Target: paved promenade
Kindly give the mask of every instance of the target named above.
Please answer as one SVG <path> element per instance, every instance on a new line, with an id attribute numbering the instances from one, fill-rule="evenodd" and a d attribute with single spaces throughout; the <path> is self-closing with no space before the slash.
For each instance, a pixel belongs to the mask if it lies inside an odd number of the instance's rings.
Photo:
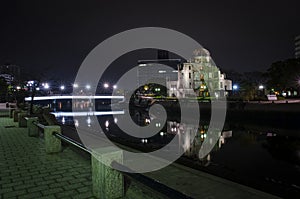
<path id="1" fill-rule="evenodd" d="M 0 198 L 28 198 L 92 198 L 91 185 L 91 180 L 90 163 L 69 149 L 68 147 L 61 153 L 51 155 L 46 154 L 42 140 L 37 138 L 27 136 L 27 128 L 18 128 L 16 123 L 12 122 L 12 119 L 8 118 L 0 118 L 0 178 Z"/>
<path id="2" fill-rule="evenodd" d="M 4 117 L 0 117 L 0 199 L 13 198 L 76 198 L 94 198 L 92 194 L 91 173 L 91 164 L 89 159 L 83 157 L 76 153 L 68 147 L 64 148 L 63 152 L 50 155 L 46 153 L 43 140 L 33 137 L 27 137 L 27 128 L 18 128 L 11 118 Z M 229 198 L 241 198 L 245 199 L 250 198 L 276 198 L 276 197 L 251 188 L 234 183 L 208 174 L 175 164 L 173 164 L 163 169 L 145 175 L 164 183 L 164 184 L 195 198 L 214 199 L 220 198 L 224 199 Z M 128 184 L 125 198 L 135 199 L 166 198 L 138 183 L 132 181 Z"/>
<path id="3" fill-rule="evenodd" d="M 90 160 L 82 157 L 69 148 L 65 148 L 62 153 L 52 154 L 46 154 L 43 141 L 44 140 L 33 137 L 28 137 L 26 128 L 18 128 L 17 123 L 13 122 L 11 118 L 4 117 L 0 117 L 0 198 L 18 198 L 22 199 L 31 198 L 47 199 L 58 198 L 72 198 L 77 199 L 94 198 L 92 194 L 91 167 Z M 152 198 L 153 193 L 149 192 L 146 188 L 141 189 L 141 185 L 132 182 L 126 193 L 126 198 L 138 198 L 143 195 L 143 198 Z"/>

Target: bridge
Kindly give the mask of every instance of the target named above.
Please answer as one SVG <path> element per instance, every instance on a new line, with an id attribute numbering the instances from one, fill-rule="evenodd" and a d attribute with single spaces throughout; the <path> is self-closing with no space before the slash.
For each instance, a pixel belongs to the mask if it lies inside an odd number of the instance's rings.
<path id="1" fill-rule="evenodd" d="M 33 101 L 48 100 L 59 100 L 64 99 L 68 100 L 77 99 L 117 99 L 124 100 L 124 96 L 92 96 L 84 95 L 86 96 L 76 95 L 63 96 L 59 95 L 61 96 L 40 96 L 34 97 Z M 31 101 L 32 99 L 31 97 L 27 97 L 26 96 L 25 101 Z"/>

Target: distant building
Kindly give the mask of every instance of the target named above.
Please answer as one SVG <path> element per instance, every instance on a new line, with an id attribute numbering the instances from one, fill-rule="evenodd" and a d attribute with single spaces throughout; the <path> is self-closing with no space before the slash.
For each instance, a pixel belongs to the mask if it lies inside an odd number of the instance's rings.
<path id="1" fill-rule="evenodd" d="M 3 78 L 5 82 L 9 85 L 11 85 L 14 80 L 14 77 L 12 75 L 4 73 L 1 73 L 0 76 L 0 78 Z"/>
<path id="2" fill-rule="evenodd" d="M 157 82 L 161 85 L 167 87 L 167 82 L 173 81 L 177 81 L 178 77 L 177 73 L 177 69 L 178 65 L 182 63 L 182 59 L 169 59 L 169 52 L 164 50 L 158 50 L 157 55 L 157 59 L 151 60 L 139 60 L 138 63 L 138 68 L 137 72 L 138 78 L 138 86 L 142 86 L 144 81 L 147 80 L 154 81 L 152 82 Z"/>
<path id="3" fill-rule="evenodd" d="M 295 37 L 295 58 L 300 58 L 300 35 L 299 35 Z"/>
<path id="4" fill-rule="evenodd" d="M 142 84 L 143 80 L 148 79 L 157 81 L 164 86 L 166 86 L 166 82 L 171 81 L 177 81 L 177 67 L 179 63 L 180 65 L 181 60 L 179 59 L 161 59 L 159 60 L 142 60 L 138 61 L 139 65 L 138 66 L 138 85 L 142 87 Z"/>
<path id="5" fill-rule="evenodd" d="M 5 64 L 5 65 L 0 66 L 0 76 L 4 78 L 8 84 L 10 84 L 14 81 L 19 81 L 20 79 L 20 67 L 16 65 L 9 64 Z"/>

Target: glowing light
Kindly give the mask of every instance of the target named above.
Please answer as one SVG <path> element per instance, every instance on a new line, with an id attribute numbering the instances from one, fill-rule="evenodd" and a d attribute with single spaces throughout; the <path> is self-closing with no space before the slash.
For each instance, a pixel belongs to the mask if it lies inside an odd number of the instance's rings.
<path id="1" fill-rule="evenodd" d="M 106 129 L 107 128 L 109 127 L 109 122 L 110 121 L 106 120 L 105 125 Z"/>
<path id="2" fill-rule="evenodd" d="M 78 88 L 78 84 L 76 83 L 74 83 L 73 86 L 74 88 Z"/>
<path id="3" fill-rule="evenodd" d="M 171 127 L 171 132 L 176 132 L 177 130 L 177 128 L 175 127 Z"/>
<path id="4" fill-rule="evenodd" d="M 16 89 L 19 90 L 22 88 L 19 86 L 17 86 Z"/>
<path id="5" fill-rule="evenodd" d="M 259 89 L 261 90 L 265 88 L 264 87 L 263 85 L 259 85 Z"/>
<path id="6" fill-rule="evenodd" d="M 50 87 L 48 83 L 45 83 L 44 86 L 45 89 L 49 89 Z"/>
<path id="7" fill-rule="evenodd" d="M 104 85 L 104 88 L 108 88 L 109 86 L 109 84 L 108 83 L 104 83 L 103 87 Z"/>
<path id="8" fill-rule="evenodd" d="M 146 124 L 150 124 L 150 119 L 146 118 L 145 121 Z"/>
<path id="9" fill-rule="evenodd" d="M 91 125 L 91 118 L 89 116 L 86 121 L 87 121 L 88 127 L 92 126 Z"/>
<path id="10" fill-rule="evenodd" d="M 89 89 L 92 87 L 90 85 L 86 85 L 86 89 L 90 90 Z"/>
<path id="11" fill-rule="evenodd" d="M 113 89 L 116 89 L 117 87 L 117 85 L 113 85 Z"/>
<path id="12" fill-rule="evenodd" d="M 160 132 L 160 136 L 164 136 L 164 132 Z"/>
<path id="13" fill-rule="evenodd" d="M 64 90 L 65 88 L 64 84 L 63 86 L 62 84 L 60 87 L 61 90 Z"/>
<path id="14" fill-rule="evenodd" d="M 215 97 L 218 99 L 219 96 L 218 93 L 215 93 Z"/>
<path id="15" fill-rule="evenodd" d="M 142 143 L 147 143 L 149 141 L 146 139 L 142 139 L 142 141 L 141 139 Z"/>
<path id="16" fill-rule="evenodd" d="M 41 89 L 38 87 L 35 89 L 38 91 Z"/>
<path id="17" fill-rule="evenodd" d="M 238 90 L 238 88 L 239 88 L 237 84 L 234 84 L 233 86 L 233 90 Z"/>
<path id="18" fill-rule="evenodd" d="M 75 127 L 78 127 L 79 125 L 79 121 L 76 119 L 75 118 L 74 123 Z"/>

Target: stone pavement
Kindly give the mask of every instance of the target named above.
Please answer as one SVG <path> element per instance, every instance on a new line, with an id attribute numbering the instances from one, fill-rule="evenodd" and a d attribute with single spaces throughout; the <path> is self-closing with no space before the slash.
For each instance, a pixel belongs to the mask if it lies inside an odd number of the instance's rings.
<path id="1" fill-rule="evenodd" d="M 89 160 L 79 155 L 69 148 L 64 148 L 63 152 L 55 154 L 46 154 L 44 146 L 43 140 L 35 137 L 28 137 L 26 128 L 18 128 L 17 123 L 13 122 L 11 118 L 4 117 L 0 117 L 0 198 L 19 198 L 23 199 L 30 198 L 48 199 L 57 198 L 76 198 L 80 199 L 87 198 L 94 198 L 92 194 L 91 173 L 91 164 Z M 151 197 L 154 193 L 141 185 L 132 181 L 126 193 L 126 198 L 154 198 L 155 196 Z"/>
<path id="2" fill-rule="evenodd" d="M 27 136 L 27 128 L 17 128 L 17 123 L 12 122 L 12 119 L 8 118 L 0 118 L 0 183 L 0 198 L 57 198 L 87 198 L 92 197 L 91 186 L 91 180 L 90 163 L 78 155 L 68 148 L 65 149 L 62 153 L 54 154 L 46 154 L 44 146 L 43 140 L 36 138 Z"/>

